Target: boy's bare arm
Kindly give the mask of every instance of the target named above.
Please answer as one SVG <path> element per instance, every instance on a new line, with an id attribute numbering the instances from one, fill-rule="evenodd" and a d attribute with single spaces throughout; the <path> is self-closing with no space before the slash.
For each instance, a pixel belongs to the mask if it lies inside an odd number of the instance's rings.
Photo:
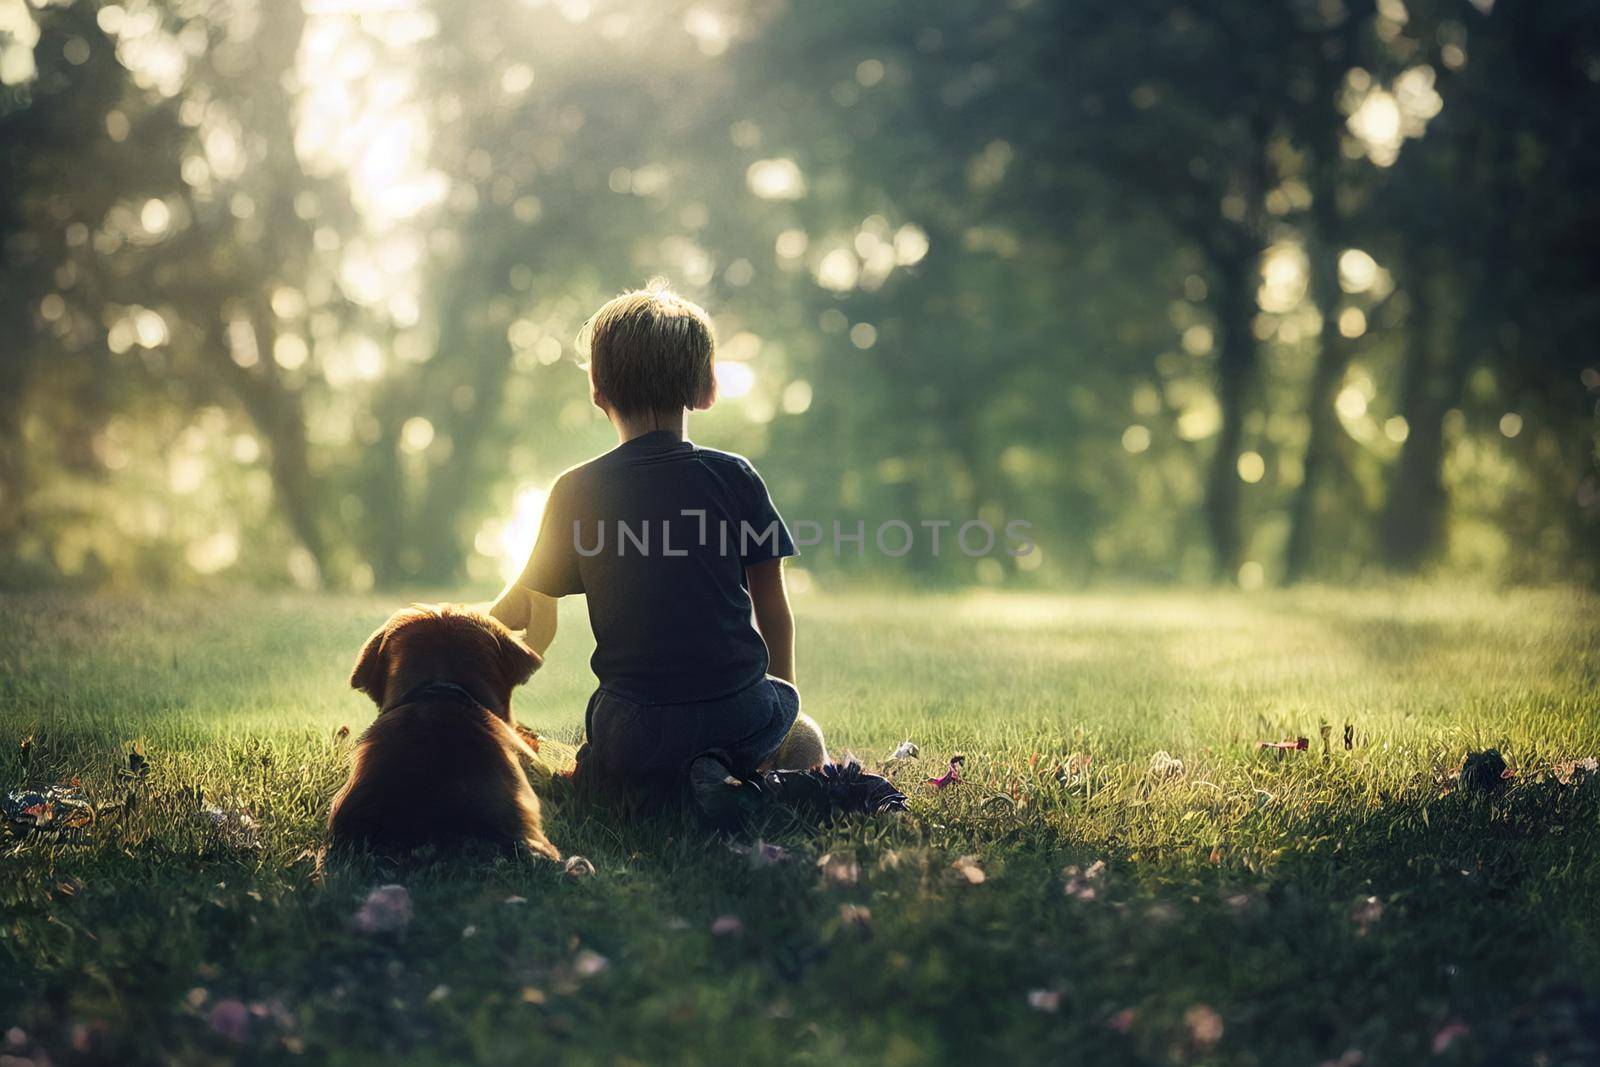
<path id="1" fill-rule="evenodd" d="M 528 589 L 516 583 L 511 583 L 490 609 L 488 613 L 510 629 L 524 631 L 523 638 L 525 644 L 542 655 L 553 641 L 557 628 L 557 604 L 555 598 Z"/>
<path id="2" fill-rule="evenodd" d="M 794 625 L 783 576 L 783 562 L 782 558 L 766 561 L 746 568 L 746 577 L 754 610 L 756 625 L 767 646 L 769 654 L 768 673 L 796 685 Z"/>

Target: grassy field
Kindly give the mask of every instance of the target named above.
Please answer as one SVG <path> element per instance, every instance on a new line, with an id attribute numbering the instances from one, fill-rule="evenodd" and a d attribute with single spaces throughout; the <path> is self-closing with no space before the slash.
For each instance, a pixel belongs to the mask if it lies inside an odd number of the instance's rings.
<path id="1" fill-rule="evenodd" d="M 1398 591 L 804 599 L 800 604 L 802 693 L 834 744 L 876 767 L 903 738 L 921 745 L 921 759 L 890 770 L 914 800 L 902 820 L 774 830 L 783 854 L 767 862 L 706 838 L 678 815 L 631 822 L 568 804 L 548 812 L 551 839 L 594 862 L 593 877 L 487 855 L 390 871 L 362 862 L 314 878 L 313 856 L 349 741 L 373 712 L 344 682 L 358 645 L 392 605 L 368 599 L 249 597 L 220 601 L 48 597 L 0 599 L 0 788 L 77 780 L 93 800 L 136 799 L 66 841 L 0 835 L 0 1053 L 44 1062 L 643 1063 L 1100 1063 L 1336 1064 L 1600 1063 L 1600 782 L 1557 765 L 1600 753 L 1600 600 L 1562 590 L 1502 594 L 1409 588 Z M 546 669 L 516 697 L 519 718 L 551 738 L 575 740 L 589 686 L 587 625 L 570 612 Z M 364 932 L 352 919 L 370 890 L 391 881 L 408 887 L 413 918 L 395 932 Z M 1454 780 L 1464 753 L 1494 746 L 1516 774 L 1486 795 Z M 920 784 L 963 752 L 967 781 L 938 792 Z M 259 831 L 212 824 L 201 805 L 249 814 Z M 144 780 L 118 776 L 135 741 L 149 762 Z M 1259 751 L 1255 743 L 1304 736 L 1307 751 Z"/>

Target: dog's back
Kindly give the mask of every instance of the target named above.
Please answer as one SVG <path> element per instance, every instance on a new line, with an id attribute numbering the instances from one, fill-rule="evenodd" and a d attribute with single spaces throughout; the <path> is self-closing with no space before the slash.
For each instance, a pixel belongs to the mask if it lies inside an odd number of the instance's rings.
<path id="1" fill-rule="evenodd" d="M 557 859 L 540 828 L 539 806 L 520 765 L 522 742 L 506 724 L 485 709 L 454 702 L 423 702 L 392 709 L 381 715 L 357 744 L 351 778 L 335 799 L 329 825 L 335 839 L 385 850 L 406 850 L 426 844 L 451 846 L 469 838 L 505 844 L 521 843 Z"/>
<path id="2" fill-rule="evenodd" d="M 333 801 L 329 824 L 332 842 L 396 853 L 431 844 L 448 848 L 473 838 L 508 846 L 520 844 L 553 860 L 561 857 L 542 831 L 539 803 L 523 770 L 522 759 L 533 754 L 510 723 L 509 691 L 532 672 L 538 658 L 492 620 L 465 609 L 416 609 L 398 614 L 369 641 L 358 660 L 351 684 L 368 693 L 379 707 L 378 717 L 356 744 L 350 776 Z"/>

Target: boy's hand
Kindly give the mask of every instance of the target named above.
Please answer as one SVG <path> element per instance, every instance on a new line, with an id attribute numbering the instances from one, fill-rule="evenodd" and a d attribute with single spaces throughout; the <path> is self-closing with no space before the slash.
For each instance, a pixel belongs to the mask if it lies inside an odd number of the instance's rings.
<path id="1" fill-rule="evenodd" d="M 523 642 L 542 656 L 553 640 L 557 629 L 557 603 L 555 599 L 513 583 L 502 594 L 488 613 L 513 631 L 523 631 Z"/>
<path id="2" fill-rule="evenodd" d="M 528 628 L 530 614 L 529 601 L 529 591 L 514 583 L 506 588 L 487 612 L 491 616 L 513 631 L 522 631 Z"/>

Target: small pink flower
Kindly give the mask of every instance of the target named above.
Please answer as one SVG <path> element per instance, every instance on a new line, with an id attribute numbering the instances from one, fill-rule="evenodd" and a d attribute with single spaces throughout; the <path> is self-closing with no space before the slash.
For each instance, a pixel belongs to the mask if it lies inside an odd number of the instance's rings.
<path id="1" fill-rule="evenodd" d="M 247 1038 L 250 1025 L 250 1011 L 240 1000 L 231 998 L 218 1001 L 209 1015 L 209 1024 L 212 1031 L 234 1042 L 243 1042 Z"/>
<path id="2" fill-rule="evenodd" d="M 950 758 L 947 771 L 943 776 L 927 778 L 927 783 L 937 789 L 943 789 L 952 784 L 960 784 L 963 780 L 960 772 L 965 760 L 963 755 L 957 754 Z"/>
<path id="3" fill-rule="evenodd" d="M 1131 1007 L 1121 1009 L 1109 1016 L 1106 1021 L 1106 1026 L 1116 1032 L 1125 1034 L 1130 1032 L 1137 1018 L 1137 1011 Z"/>
<path id="4" fill-rule="evenodd" d="M 713 935 L 719 937 L 737 936 L 743 933 L 744 925 L 738 916 L 730 914 L 724 914 L 715 918 L 710 925 L 710 930 Z"/>
<path id="5" fill-rule="evenodd" d="M 1438 1030 L 1432 1039 L 1431 1048 L 1434 1055 L 1439 1055 L 1444 1053 L 1460 1039 L 1470 1034 L 1470 1026 L 1459 1020 L 1451 1020 Z"/>
<path id="6" fill-rule="evenodd" d="M 1208 1047 L 1215 1044 L 1223 1036 L 1224 1026 L 1222 1018 L 1214 1009 L 1204 1004 L 1196 1004 L 1185 1012 L 1184 1021 L 1192 1040 L 1199 1046 Z"/>
<path id="7" fill-rule="evenodd" d="M 1047 989 L 1033 989 L 1027 995 L 1027 1001 L 1030 1007 L 1037 1011 L 1048 1013 L 1054 1013 L 1058 1011 L 1061 999 L 1061 995 L 1059 991 Z"/>
<path id="8" fill-rule="evenodd" d="M 585 948 L 577 953 L 573 961 L 573 970 L 576 975 L 583 978 L 593 977 L 607 970 L 610 965 L 609 960 L 598 953 Z"/>
<path id="9" fill-rule="evenodd" d="M 1369 929 L 1381 919 L 1384 909 L 1380 900 L 1375 896 L 1367 896 L 1357 903 L 1351 912 L 1351 919 L 1355 924 L 1361 934 L 1365 934 Z"/>

